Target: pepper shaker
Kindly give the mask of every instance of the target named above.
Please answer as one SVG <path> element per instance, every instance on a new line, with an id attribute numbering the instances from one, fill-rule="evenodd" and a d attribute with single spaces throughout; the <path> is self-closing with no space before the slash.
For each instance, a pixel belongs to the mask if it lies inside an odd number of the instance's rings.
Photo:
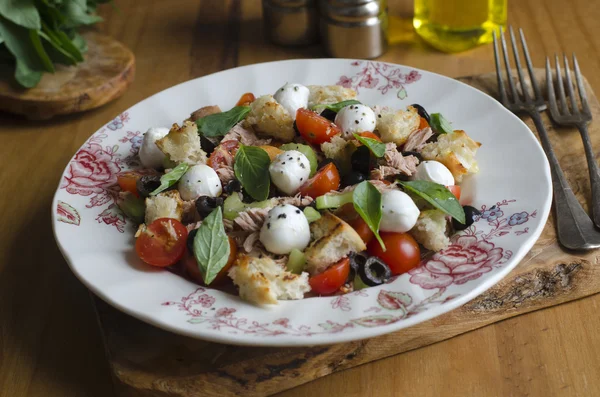
<path id="1" fill-rule="evenodd" d="M 360 58 L 369 59 L 378 57 L 386 51 L 388 42 L 387 35 L 388 23 L 387 0 L 320 0 L 320 31 L 323 44 L 330 56 L 342 58 Z"/>
<path id="2" fill-rule="evenodd" d="M 263 0 L 263 19 L 268 39 L 276 44 L 292 46 L 309 45 L 317 42 L 319 37 L 318 30 L 318 12 L 316 0 Z"/>

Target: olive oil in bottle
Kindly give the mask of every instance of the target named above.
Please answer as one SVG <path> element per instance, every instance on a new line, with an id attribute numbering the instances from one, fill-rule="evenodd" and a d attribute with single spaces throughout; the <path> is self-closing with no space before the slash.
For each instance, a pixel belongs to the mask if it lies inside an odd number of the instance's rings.
<path id="1" fill-rule="evenodd" d="M 492 42 L 492 32 L 500 26 L 505 26 L 507 17 L 507 0 L 415 0 L 413 24 L 417 32 L 424 40 L 437 49 L 447 52 L 458 52 L 466 50 L 481 44 Z"/>

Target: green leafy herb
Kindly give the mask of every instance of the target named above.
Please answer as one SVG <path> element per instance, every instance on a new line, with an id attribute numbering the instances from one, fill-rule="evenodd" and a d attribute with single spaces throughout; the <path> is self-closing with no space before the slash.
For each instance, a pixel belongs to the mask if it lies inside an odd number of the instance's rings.
<path id="1" fill-rule="evenodd" d="M 208 285 L 212 282 L 227 263 L 230 253 L 229 239 L 224 229 L 221 207 L 216 207 L 203 221 L 197 232 L 193 242 L 193 251 L 201 274 L 206 285 Z"/>
<path id="2" fill-rule="evenodd" d="M 379 227 L 382 215 L 382 195 L 373 184 L 367 181 L 363 181 L 354 188 L 353 195 L 353 201 L 355 209 L 375 235 L 381 246 L 385 252 L 386 248 L 379 234 Z"/>
<path id="3" fill-rule="evenodd" d="M 34 0 L 2 0 L 0 3 L 0 14 L 13 23 L 28 29 L 32 29 L 37 30 L 41 28 L 41 21 L 39 13 L 34 3 Z"/>
<path id="4" fill-rule="evenodd" d="M 254 199 L 258 201 L 264 200 L 268 197 L 270 185 L 270 176 L 269 171 L 270 159 L 266 151 L 258 147 L 250 146 L 240 145 L 234 160 L 234 169 L 235 175 L 249 195 Z"/>
<path id="5" fill-rule="evenodd" d="M 325 109 L 328 109 L 337 113 L 338 112 L 343 108 L 350 105 L 355 105 L 360 104 L 362 103 L 357 100 L 347 100 L 332 104 L 318 104 L 313 106 L 312 109 L 313 110 L 321 111 Z"/>
<path id="6" fill-rule="evenodd" d="M 184 174 L 188 171 L 189 165 L 185 163 L 181 163 L 174 168 L 169 172 L 161 176 L 160 181 L 161 183 L 159 187 L 149 194 L 150 196 L 154 196 L 158 194 L 172 186 L 179 181 Z"/>
<path id="7" fill-rule="evenodd" d="M 453 131 L 452 127 L 449 121 L 445 119 L 441 113 L 432 113 L 430 116 L 430 125 L 433 130 L 439 134 L 443 134 L 452 133 Z"/>
<path id="8" fill-rule="evenodd" d="M 383 157 L 386 149 L 386 144 L 383 143 L 375 139 L 366 137 L 362 137 L 355 133 L 354 136 L 359 142 L 368 147 L 371 152 L 374 155 L 379 158 Z"/>
<path id="9" fill-rule="evenodd" d="M 451 216 L 461 223 L 465 224 L 465 214 L 463 209 L 454 195 L 444 186 L 433 182 L 421 180 L 414 181 L 398 181 L 406 190 L 421 197 L 433 206 Z"/>
<path id="10" fill-rule="evenodd" d="M 209 115 L 196 120 L 196 123 L 200 132 L 207 137 L 211 137 L 224 136 L 236 124 L 245 118 L 250 110 L 250 106 L 237 106 L 228 111 Z"/>
<path id="11" fill-rule="evenodd" d="M 71 65 L 83 61 L 83 53 L 87 47 L 82 37 L 77 34 L 76 30 L 79 26 L 94 24 L 102 19 L 94 13 L 98 4 L 107 2 L 110 0 L 0 0 L 0 45 L 0 54 L 2 71 L 6 73 L 6 66 L 13 68 L 15 81 L 22 86 L 28 88 L 35 86 L 40 80 L 43 72 L 54 72 L 56 63 Z"/>

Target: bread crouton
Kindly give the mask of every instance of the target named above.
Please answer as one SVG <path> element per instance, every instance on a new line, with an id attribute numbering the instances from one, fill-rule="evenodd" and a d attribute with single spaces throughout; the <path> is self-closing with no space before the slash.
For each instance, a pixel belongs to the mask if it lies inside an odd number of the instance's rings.
<path id="1" fill-rule="evenodd" d="M 366 249 L 365 243 L 354 229 L 345 222 L 336 216 L 328 212 L 324 212 L 319 220 L 312 222 L 310 226 L 312 241 L 305 251 L 307 262 L 306 270 L 312 275 L 322 272 L 330 265 L 340 260 L 353 252 L 359 252 Z"/>
<path id="2" fill-rule="evenodd" d="M 267 135 L 284 142 L 289 142 L 293 140 L 295 133 L 293 126 L 294 120 L 289 114 L 287 110 L 274 99 L 272 95 L 265 95 L 256 99 L 250 106 L 251 109 L 246 118 L 246 122 L 251 125 L 254 130 L 260 133 Z"/>
<path id="3" fill-rule="evenodd" d="M 340 172 L 345 173 L 349 172 L 351 169 L 351 158 L 352 154 L 356 149 L 357 146 L 346 140 L 339 135 L 335 135 L 329 142 L 325 142 L 321 144 L 321 149 L 326 158 L 335 160 Z"/>
<path id="4" fill-rule="evenodd" d="M 417 111 L 413 107 L 409 106 L 406 111 L 401 110 L 395 111 L 387 109 L 381 111 L 381 112 L 377 118 L 377 123 L 376 127 L 383 142 L 393 142 L 397 145 L 401 145 L 405 143 L 411 134 L 419 128 L 420 122 L 420 117 Z"/>
<path id="5" fill-rule="evenodd" d="M 158 218 L 172 218 L 181 221 L 183 213 L 183 202 L 177 190 L 170 190 L 154 196 L 146 198 L 145 203 L 146 205 L 145 220 L 146 225 L 148 225 Z"/>
<path id="6" fill-rule="evenodd" d="M 428 249 L 436 252 L 446 248 L 450 244 L 450 240 L 446 233 L 448 224 L 445 213 L 436 209 L 421 211 L 418 219 L 415 225 L 409 232 L 415 239 L 419 243 Z"/>
<path id="7" fill-rule="evenodd" d="M 169 156 L 170 160 L 177 163 L 200 164 L 205 164 L 207 160 L 206 154 L 201 148 L 200 138 L 198 132 L 197 125 L 189 121 L 185 121 L 182 127 L 175 123 L 167 135 L 163 138 L 157 141 L 156 144 L 162 152 Z"/>
<path id="8" fill-rule="evenodd" d="M 463 130 L 457 130 L 452 133 L 439 135 L 437 141 L 425 145 L 421 152 L 422 155 L 425 160 L 434 160 L 442 163 L 450 170 L 454 177 L 456 182 L 461 182 L 464 175 L 477 173 L 479 169 L 477 162 L 475 158 L 477 149 L 482 145 L 472 139 Z"/>
<path id="9" fill-rule="evenodd" d="M 356 99 L 357 93 L 355 90 L 338 85 L 321 86 L 319 85 L 308 85 L 309 95 L 308 106 L 311 107 L 318 104 L 330 104 L 352 99 Z"/>
<path id="10" fill-rule="evenodd" d="M 299 275 L 294 274 L 286 270 L 269 257 L 258 258 L 243 254 L 239 254 L 235 263 L 229 271 L 229 275 L 239 290 L 240 297 L 248 301 L 258 304 L 277 304 L 277 300 L 285 300 L 302 299 L 305 293 L 311 290 L 308 281 L 308 274 L 305 272 Z"/>

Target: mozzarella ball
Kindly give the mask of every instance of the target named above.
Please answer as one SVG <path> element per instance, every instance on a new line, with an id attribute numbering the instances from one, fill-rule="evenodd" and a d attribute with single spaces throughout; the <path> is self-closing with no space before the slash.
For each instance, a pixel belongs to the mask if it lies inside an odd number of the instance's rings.
<path id="1" fill-rule="evenodd" d="M 283 87 L 279 88 L 273 96 L 276 101 L 283 106 L 294 120 L 296 119 L 296 113 L 299 108 L 308 108 L 309 89 L 303 85 L 286 83 Z"/>
<path id="2" fill-rule="evenodd" d="M 142 143 L 139 150 L 139 155 L 141 162 L 144 167 L 157 169 L 162 167 L 165 154 L 160 150 L 156 144 L 156 141 L 163 138 L 169 133 L 169 129 L 165 128 L 150 128 L 144 135 Z"/>
<path id="3" fill-rule="evenodd" d="M 304 250 L 308 245 L 310 241 L 310 230 L 308 221 L 302 211 L 298 208 L 289 204 L 275 206 L 270 210 L 261 229 L 259 238 L 261 242 L 269 252 L 276 254 L 286 254 L 290 253 L 292 249 Z"/>
<path id="4" fill-rule="evenodd" d="M 343 137 L 346 139 L 352 139 L 354 133 L 369 132 L 374 132 L 376 125 L 376 115 L 370 107 L 360 104 L 355 105 L 350 105 L 343 108 L 337 113 L 335 120 L 335 124 L 339 126 L 342 130 Z"/>
<path id="5" fill-rule="evenodd" d="M 181 198 L 186 201 L 190 200 L 194 200 L 201 196 L 218 197 L 222 192 L 222 187 L 221 182 L 216 172 L 210 167 L 203 164 L 191 166 L 179 181 L 178 188 Z"/>
<path id="6" fill-rule="evenodd" d="M 278 155 L 270 164 L 269 169 L 272 182 L 277 186 L 277 188 L 286 194 L 291 195 L 295 194 L 302 185 L 308 180 L 310 173 L 310 162 L 304 154 L 296 150 L 289 150 Z"/>
<path id="7" fill-rule="evenodd" d="M 380 231 L 387 232 L 396 232 L 401 233 L 406 232 L 413 228 L 416 223 L 419 216 L 420 212 L 410 196 L 405 193 L 398 190 L 390 190 L 382 194 L 382 217 L 380 225 Z"/>
<path id="8" fill-rule="evenodd" d="M 446 166 L 441 163 L 437 161 L 423 161 L 417 166 L 416 173 L 410 178 L 413 180 L 423 180 L 432 182 L 440 184 L 446 186 L 451 186 L 455 184 L 454 178 L 450 170 Z"/>

